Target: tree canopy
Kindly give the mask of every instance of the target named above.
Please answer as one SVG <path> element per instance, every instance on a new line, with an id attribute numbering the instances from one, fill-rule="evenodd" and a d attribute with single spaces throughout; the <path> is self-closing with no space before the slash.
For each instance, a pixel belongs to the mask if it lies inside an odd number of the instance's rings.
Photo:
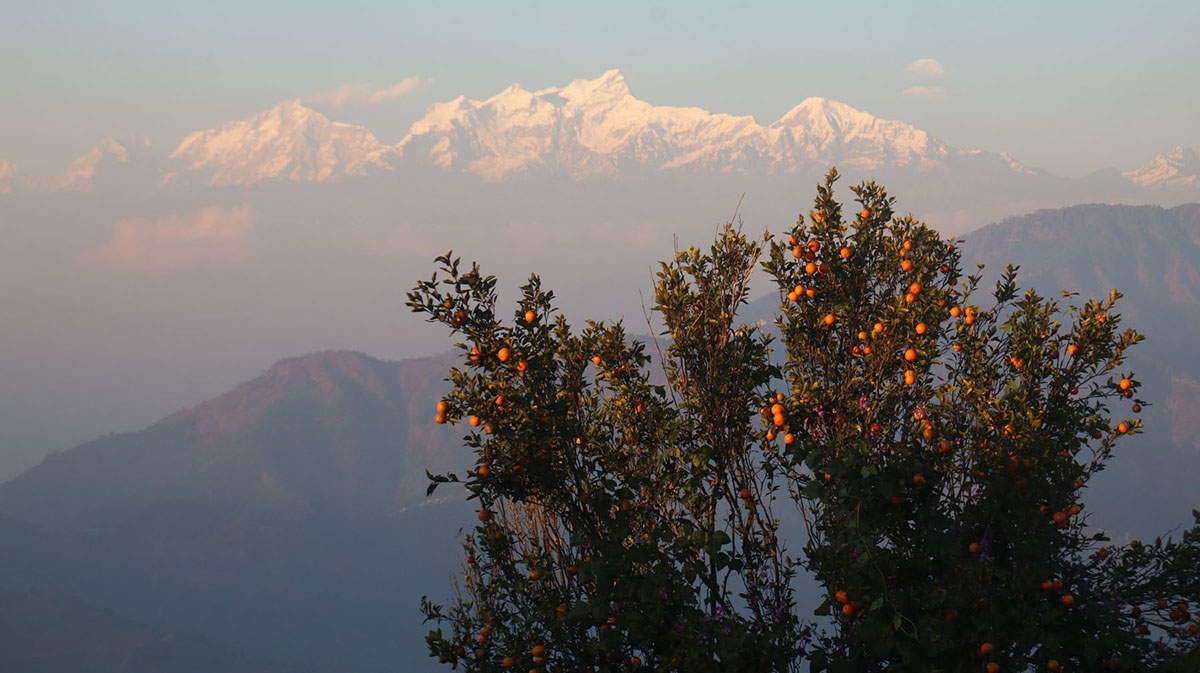
<path id="1" fill-rule="evenodd" d="M 435 275 L 408 294 L 409 305 L 460 336 L 463 365 L 450 371 L 451 393 L 437 404 L 436 423 L 464 424 L 477 462 L 469 475 L 432 475 L 432 485 L 461 481 L 479 505 L 478 524 L 466 538 L 464 573 L 447 605 L 424 601 L 431 655 L 464 671 L 853 671 L 1200 670 L 1195 604 L 1200 598 L 1200 523 L 1177 540 L 1115 545 L 1087 523 L 1080 494 L 1126 435 L 1141 431 L 1139 381 L 1124 368 L 1124 353 L 1144 337 L 1120 324 L 1119 293 L 1075 306 L 1073 294 L 1052 300 L 1017 288 L 1015 269 L 1008 267 L 986 301 L 980 298 L 981 271 L 963 275 L 958 244 L 910 217 L 896 217 L 893 198 L 873 182 L 858 185 L 850 215 L 834 198 L 832 170 L 809 211 L 780 236 L 749 237 L 730 222 L 707 250 L 688 248 L 660 265 L 653 307 L 663 331 L 648 344 L 630 338 L 621 322 L 571 327 L 535 274 L 524 284 L 510 320 L 497 313 L 496 279 L 445 254 Z M 777 333 L 737 320 L 759 267 L 780 292 Z M 794 586 L 801 573 L 817 579 L 826 595 L 819 605 L 797 605 Z M 796 511 L 806 535 L 785 540 L 779 522 Z"/>

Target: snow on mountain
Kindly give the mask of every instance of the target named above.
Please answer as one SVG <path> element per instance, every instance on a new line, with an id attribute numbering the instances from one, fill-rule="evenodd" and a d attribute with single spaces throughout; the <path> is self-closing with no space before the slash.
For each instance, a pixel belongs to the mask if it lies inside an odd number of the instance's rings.
<path id="1" fill-rule="evenodd" d="M 106 138 L 70 164 L 63 175 L 49 184 L 50 191 L 61 191 L 84 192 L 90 191 L 94 188 L 97 172 L 109 164 L 125 164 L 129 162 L 131 149 L 135 151 L 149 148 L 149 139 L 144 137 L 134 137 L 120 142 L 112 138 Z"/>
<path id="2" fill-rule="evenodd" d="M 183 162 L 189 170 L 209 172 L 212 185 L 246 185 L 262 180 L 279 178 L 297 181 L 323 181 L 344 176 L 362 176 L 374 169 L 388 169 L 399 154 L 395 149 L 381 144 L 371 132 L 363 127 L 333 121 L 293 99 L 244 120 L 226 123 L 221 128 L 192 133 L 185 138 L 169 157 Z"/>
<path id="3" fill-rule="evenodd" d="M 1180 146 L 1166 154 L 1160 154 L 1137 170 L 1122 174 L 1139 186 L 1152 188 L 1173 187 L 1200 187 L 1200 158 L 1193 149 Z"/>
<path id="4" fill-rule="evenodd" d="M 883 120 L 839 102 L 815 97 L 803 101 L 769 127 L 789 131 L 796 160 L 828 164 L 834 163 L 862 169 L 874 169 L 887 165 L 927 169 L 939 165 L 951 152 L 945 145 L 921 130 L 900 122 Z"/>
<path id="5" fill-rule="evenodd" d="M 955 151 L 924 132 L 901 122 L 883 120 L 835 101 L 811 97 L 765 128 L 752 117 L 712 113 L 701 109 L 656 106 L 633 97 L 620 71 L 611 70 L 594 80 L 577 80 L 568 85 L 530 92 L 515 84 L 489 99 L 478 101 L 459 97 L 448 103 L 434 104 L 398 145 L 409 161 L 420 156 L 445 169 L 471 172 L 492 180 L 540 168 L 563 170 L 575 178 L 614 173 L 627 164 L 657 169 L 701 169 L 727 172 L 758 170 L 789 172 L 805 167 L 836 164 L 867 169 L 891 165 L 925 170 L 939 165 Z"/>
<path id="6" fill-rule="evenodd" d="M 10 193 L 19 187 L 24 183 L 24 177 L 14 164 L 4 159 L 0 159 L 0 194 L 6 194 Z"/>

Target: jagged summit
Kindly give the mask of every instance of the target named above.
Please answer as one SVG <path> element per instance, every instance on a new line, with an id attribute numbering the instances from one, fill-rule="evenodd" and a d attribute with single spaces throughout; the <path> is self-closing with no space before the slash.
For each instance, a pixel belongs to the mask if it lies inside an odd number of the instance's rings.
<path id="1" fill-rule="evenodd" d="M 927 169 L 938 165 L 951 151 L 920 129 L 898 122 L 882 120 L 845 104 L 821 98 L 808 98 L 767 128 L 749 116 L 733 116 L 700 109 L 652 105 L 633 96 L 621 71 L 611 70 L 596 78 L 530 92 L 515 84 L 481 102 L 460 97 L 448 103 L 431 106 L 425 118 L 415 123 L 399 146 L 410 161 L 416 154 L 445 169 L 474 173 L 491 180 L 536 170 L 561 171 L 575 178 L 616 173 L 621 167 L 636 166 L 653 170 L 791 171 L 820 164 L 840 164 L 864 168 L 892 165 Z"/>
<path id="2" fill-rule="evenodd" d="M 808 97 L 766 126 L 750 115 L 736 116 L 698 108 L 655 105 L 634 96 L 622 71 L 613 68 L 596 77 L 531 91 L 515 82 L 483 100 L 462 96 L 432 104 L 396 146 L 384 145 L 365 127 L 335 121 L 293 99 L 239 121 L 188 135 L 167 158 L 151 157 L 154 163 L 130 156 L 131 150 L 146 153 L 138 142 L 106 140 L 76 162 L 50 190 L 91 190 L 100 166 L 123 166 L 115 173 L 137 176 L 137 185 L 169 184 L 248 185 L 271 180 L 325 182 L 398 169 L 402 163 L 412 170 L 472 174 L 494 182 L 522 175 L 559 175 L 578 180 L 601 176 L 644 174 L 648 172 L 773 174 L 819 173 L 834 165 L 866 171 L 893 169 L 919 172 L 945 170 L 996 179 L 1054 176 L 1026 166 L 1010 155 L 974 149 L 960 150 L 907 123 L 880 118 L 845 103 L 821 97 Z M 1200 189 L 1200 160 L 1192 149 L 1180 147 L 1123 176 L 1136 188 Z M 0 163 L 0 194 L 31 183 L 7 163 Z M 133 164 L 149 166 L 139 174 Z"/>
<path id="3" fill-rule="evenodd" d="M 1159 155 L 1135 171 L 1122 174 L 1140 186 L 1153 188 L 1170 187 L 1200 187 L 1200 158 L 1192 148 L 1179 146 L 1167 153 Z"/>
<path id="4" fill-rule="evenodd" d="M 150 147 L 149 139 L 142 136 L 133 136 L 127 139 L 118 140 L 113 138 L 106 138 L 70 164 L 65 174 L 51 185 L 51 191 L 89 191 L 94 188 L 97 171 L 107 164 L 126 164 L 130 162 L 131 152 L 135 157 L 139 152 L 144 154 Z"/>
<path id="5" fill-rule="evenodd" d="M 172 153 L 171 158 L 183 161 L 188 169 L 211 172 L 211 184 L 222 185 L 247 184 L 267 179 L 281 178 L 299 181 L 322 181 L 347 175 L 356 176 L 366 175 L 372 168 L 389 168 L 396 151 L 380 143 L 372 133 L 364 127 L 332 121 L 320 113 L 305 106 L 298 99 L 286 101 L 244 120 L 230 122 L 218 128 L 189 134 Z"/>
<path id="6" fill-rule="evenodd" d="M 0 159 L 0 194 L 6 194 L 13 191 L 23 184 L 24 177 L 15 164 L 4 159 Z"/>

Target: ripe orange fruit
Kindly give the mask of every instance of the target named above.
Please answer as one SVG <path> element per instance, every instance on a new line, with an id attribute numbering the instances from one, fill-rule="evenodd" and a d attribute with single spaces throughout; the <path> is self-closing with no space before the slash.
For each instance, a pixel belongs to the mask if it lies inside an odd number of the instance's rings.
<path id="1" fill-rule="evenodd" d="M 823 221 L 823 215 L 821 211 L 817 211 L 813 216 L 813 220 L 818 223 L 819 223 Z"/>
<path id="2" fill-rule="evenodd" d="M 1067 348 L 1067 352 L 1071 355 L 1075 355 L 1078 349 L 1076 345 L 1074 344 L 1069 344 Z"/>
<path id="3" fill-rule="evenodd" d="M 865 331 L 860 331 L 857 336 L 860 341 L 865 341 L 868 337 L 868 333 Z"/>
<path id="4" fill-rule="evenodd" d="M 537 568 L 528 573 L 531 580 L 538 580 L 540 577 L 540 572 Z"/>
<path id="5" fill-rule="evenodd" d="M 953 444 L 948 440 L 942 440 L 940 443 L 939 448 L 942 453 L 948 453 L 953 450 Z"/>
<path id="6" fill-rule="evenodd" d="M 856 611 L 856 609 L 852 604 L 848 603 L 842 606 L 842 611 L 843 615 L 849 617 L 853 616 Z"/>
<path id="7" fill-rule="evenodd" d="M 636 668 L 642 666 L 642 661 L 639 657 L 635 656 L 631 658 L 631 665 Z"/>
<path id="8" fill-rule="evenodd" d="M 928 328 L 925 323 L 921 322 L 916 325 L 915 330 L 918 335 L 922 335 L 926 333 Z"/>
<path id="9" fill-rule="evenodd" d="M 599 365 L 602 361 L 600 356 L 599 355 L 595 355 L 592 357 L 592 361 L 595 365 Z"/>
<path id="10" fill-rule="evenodd" d="M 870 209 L 864 208 L 861 212 L 860 214 L 863 219 L 866 219 L 870 217 L 871 213 Z"/>
<path id="11" fill-rule="evenodd" d="M 831 313 L 824 316 L 824 323 L 827 325 L 833 325 L 836 321 L 836 317 Z"/>
<path id="12" fill-rule="evenodd" d="M 915 372 L 912 370 L 906 370 L 904 374 L 904 380 L 906 384 L 911 385 L 915 383 Z"/>
<path id="13" fill-rule="evenodd" d="M 443 400 L 437 403 L 437 412 L 440 414 L 444 414 L 448 409 L 448 403 Z"/>
<path id="14" fill-rule="evenodd" d="M 1043 581 L 1041 584 L 1041 588 L 1044 590 L 1049 591 L 1053 589 L 1053 581 L 1048 579 Z"/>
<path id="15" fill-rule="evenodd" d="M 808 262 L 805 267 L 805 272 L 809 274 L 815 274 L 817 270 L 817 265 L 813 262 Z"/>
<path id="16" fill-rule="evenodd" d="M 510 358 L 511 354 L 510 350 L 506 347 L 501 347 L 497 353 L 498 359 L 502 362 L 506 362 Z"/>
<path id="17" fill-rule="evenodd" d="M 439 424 L 443 424 L 446 422 L 446 418 L 444 414 L 439 413 L 435 415 L 435 423 Z"/>
<path id="18" fill-rule="evenodd" d="M 925 483 L 925 479 L 922 474 L 917 474 L 913 476 L 912 480 L 914 484 L 921 485 Z"/>
<path id="19" fill-rule="evenodd" d="M 873 328 L 873 331 L 878 334 L 878 333 L 882 333 L 884 330 L 884 325 L 881 323 L 876 322 Z"/>
<path id="20" fill-rule="evenodd" d="M 527 323 L 532 323 L 536 318 L 536 313 L 532 310 L 527 310 L 524 315 L 524 318 Z"/>
<path id="21" fill-rule="evenodd" d="M 800 258 L 802 254 L 802 250 L 800 246 L 796 245 L 792 250 L 792 254 L 794 258 Z"/>
<path id="22" fill-rule="evenodd" d="M 910 240 L 905 240 L 902 245 L 902 248 L 906 251 L 908 251 L 912 249 L 912 241 Z"/>
<path id="23" fill-rule="evenodd" d="M 787 296 L 788 301 L 789 301 L 793 302 L 798 300 L 798 296 L 796 292 L 792 290 Z"/>
<path id="24" fill-rule="evenodd" d="M 1056 525 L 1060 525 L 1064 524 L 1067 520 L 1067 516 L 1065 512 L 1057 511 L 1052 515 L 1052 519 Z"/>
<path id="25" fill-rule="evenodd" d="M 791 432 L 784 435 L 784 440 L 785 444 L 790 444 L 794 442 L 794 436 Z"/>
<path id="26" fill-rule="evenodd" d="M 917 353 L 914 349 L 910 348 L 905 351 L 904 355 L 904 359 L 910 362 L 914 361 L 917 357 Z"/>
<path id="27" fill-rule="evenodd" d="M 505 656 L 502 661 L 502 667 L 507 668 L 511 668 L 515 665 L 514 659 L 510 656 Z"/>
<path id="28" fill-rule="evenodd" d="M 781 415 L 775 415 L 773 419 L 774 425 L 778 427 L 785 425 L 786 419 Z"/>
<path id="29" fill-rule="evenodd" d="M 818 252 L 820 249 L 820 243 L 815 239 L 809 241 L 807 245 L 809 251 L 814 252 Z"/>
<path id="30" fill-rule="evenodd" d="M 567 607 L 561 604 L 556 607 L 555 611 L 558 616 L 565 616 L 568 611 Z"/>
<path id="31" fill-rule="evenodd" d="M 958 317 L 961 313 L 961 309 L 957 306 L 955 306 L 950 309 L 950 317 Z"/>
<path id="32" fill-rule="evenodd" d="M 1050 671 L 1058 671 L 1060 667 L 1059 663 L 1056 659 L 1052 659 L 1047 662 L 1047 669 Z"/>
<path id="33" fill-rule="evenodd" d="M 916 297 L 917 296 L 911 293 L 906 293 L 905 298 L 905 302 L 910 304 L 915 302 Z"/>
<path id="34" fill-rule="evenodd" d="M 906 259 L 902 261 L 901 266 L 902 270 L 906 272 L 912 270 L 913 264 L 911 260 Z"/>
<path id="35" fill-rule="evenodd" d="M 848 259 L 851 255 L 851 250 L 847 247 L 843 247 L 840 251 L 840 256 L 844 259 Z"/>
<path id="36" fill-rule="evenodd" d="M 840 590 L 835 593 L 835 598 L 839 603 L 846 604 L 849 602 L 848 595 L 845 590 Z"/>
<path id="37" fill-rule="evenodd" d="M 739 497 L 744 500 L 750 499 L 751 495 L 751 491 L 747 488 L 742 488 L 739 492 Z"/>
<path id="38" fill-rule="evenodd" d="M 1054 580 L 1052 584 L 1053 584 L 1053 589 L 1056 590 L 1060 590 L 1063 588 L 1063 584 L 1061 580 Z"/>
<path id="39" fill-rule="evenodd" d="M 976 318 L 974 314 L 968 313 L 964 319 L 965 324 L 971 325 L 975 322 Z"/>
<path id="40" fill-rule="evenodd" d="M 919 282 L 915 282 L 910 285 L 909 292 L 914 295 L 918 295 L 921 291 L 922 287 Z"/>
<path id="41" fill-rule="evenodd" d="M 973 554 L 978 553 L 980 549 L 980 544 L 973 542 L 968 546 L 968 551 Z"/>
<path id="42" fill-rule="evenodd" d="M 1128 431 L 1128 427 L 1126 423 L 1120 422 L 1117 428 L 1118 432 L 1123 434 Z"/>
<path id="43" fill-rule="evenodd" d="M 519 361 L 517 365 L 517 368 L 519 372 L 523 372 L 527 370 L 528 364 L 524 361 Z"/>
<path id="44" fill-rule="evenodd" d="M 490 475 L 490 467 L 486 464 L 482 464 L 477 469 L 477 473 L 479 477 L 484 478 Z"/>
<path id="45" fill-rule="evenodd" d="M 995 662 L 988 662 L 986 669 L 987 673 L 998 673 L 1000 669 L 999 665 Z"/>
<path id="46" fill-rule="evenodd" d="M 1120 390 L 1128 390 L 1132 385 L 1130 379 L 1122 379 L 1119 384 Z"/>
<path id="47" fill-rule="evenodd" d="M 478 361 L 479 357 L 479 351 L 477 347 L 473 347 L 470 352 L 469 359 L 473 361 Z"/>
<path id="48" fill-rule="evenodd" d="M 1072 606 L 1074 603 L 1074 598 L 1070 594 L 1066 594 L 1061 597 L 1061 601 L 1064 606 Z"/>
<path id="49" fill-rule="evenodd" d="M 489 510 L 481 509 L 478 514 L 478 519 L 482 522 L 487 522 L 491 520 L 492 516 Z"/>
<path id="50" fill-rule="evenodd" d="M 978 650 L 979 654 L 984 655 L 991 654 L 994 650 L 994 646 L 989 642 L 984 642 L 979 646 Z"/>
<path id="51" fill-rule="evenodd" d="M 771 410 L 772 415 L 778 416 L 783 414 L 784 410 L 784 406 L 779 403 L 775 403 L 777 404 L 772 405 Z"/>
<path id="52" fill-rule="evenodd" d="M 469 417 L 469 421 L 470 425 L 475 426 L 479 426 L 482 420 L 477 416 L 473 415 Z"/>

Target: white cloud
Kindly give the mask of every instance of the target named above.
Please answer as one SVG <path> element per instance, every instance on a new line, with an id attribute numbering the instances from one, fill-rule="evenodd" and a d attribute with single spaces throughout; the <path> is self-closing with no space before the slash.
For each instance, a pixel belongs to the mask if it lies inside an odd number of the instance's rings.
<path id="1" fill-rule="evenodd" d="M 947 97 L 948 91 L 945 87 L 937 86 L 923 86 L 919 85 L 910 87 L 901 92 L 902 96 L 917 97 L 931 99 L 943 99 Z"/>
<path id="2" fill-rule="evenodd" d="M 244 263 L 248 257 L 254 217 L 251 209 L 247 204 L 226 209 L 220 206 L 211 206 L 188 216 L 172 215 L 155 219 L 135 218 L 118 221 L 114 226 L 112 237 L 102 246 L 84 253 L 85 262 L 101 268 L 157 272 L 175 271 L 195 267 L 230 266 Z"/>
<path id="3" fill-rule="evenodd" d="M 928 77 L 935 78 L 942 77 L 945 73 L 945 69 L 938 60 L 930 58 L 924 58 L 913 61 L 904 68 L 905 71 L 914 73 Z"/>
<path id="4" fill-rule="evenodd" d="M 347 107 L 365 107 L 396 99 L 415 91 L 429 82 L 423 78 L 413 76 L 391 85 L 383 85 L 367 83 L 347 83 L 330 90 L 313 94 L 302 99 L 305 104 L 336 109 Z"/>

